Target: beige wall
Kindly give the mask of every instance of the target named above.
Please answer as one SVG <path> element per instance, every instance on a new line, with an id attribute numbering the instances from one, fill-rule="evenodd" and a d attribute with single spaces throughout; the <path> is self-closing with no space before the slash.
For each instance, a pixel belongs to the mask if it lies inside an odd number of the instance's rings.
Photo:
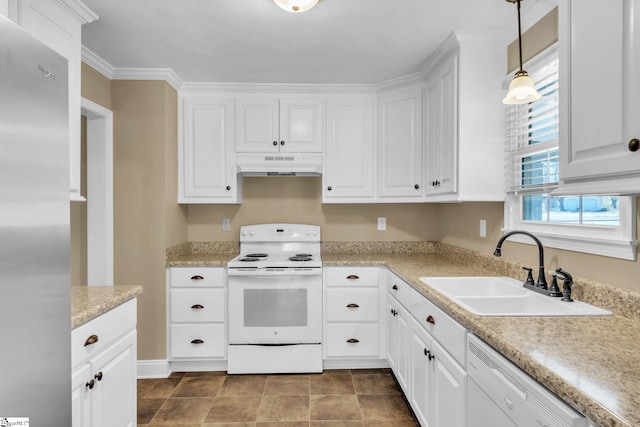
<path id="1" fill-rule="evenodd" d="M 439 226 L 438 241 L 484 253 L 492 254 L 499 239 L 502 235 L 500 230 L 503 225 L 503 203 L 464 203 L 462 204 L 445 204 L 438 206 L 438 222 Z M 547 270 L 553 270 L 558 267 L 565 269 L 575 276 L 619 287 L 624 289 L 640 292 L 640 263 L 636 261 L 628 261 L 619 259 L 550 248 L 545 248 L 545 266 Z M 503 246 L 502 257 L 536 267 L 538 259 L 537 246 L 506 241 Z M 487 238 L 479 238 L 479 222 L 481 218 L 487 220 Z M 640 214 L 636 215 L 636 224 L 640 227 Z"/>
<path id="2" fill-rule="evenodd" d="M 174 90 L 165 81 L 113 81 L 111 94 L 112 108 L 114 112 L 114 208 L 115 284 L 141 284 L 145 290 L 138 300 L 138 358 L 143 360 L 150 359 L 162 359 L 166 357 L 166 308 L 165 248 L 168 242 L 177 244 L 186 241 L 186 220 L 180 220 L 179 209 L 168 208 L 168 201 L 175 200 L 175 184 L 167 185 L 177 180 L 175 169 L 167 166 L 175 162 L 177 138 L 177 98 Z"/>
<path id="3" fill-rule="evenodd" d="M 81 63 L 81 96 L 106 108 L 111 110 L 111 81 L 106 77 L 91 67 L 84 63 Z"/>
<path id="4" fill-rule="evenodd" d="M 556 7 L 541 19 L 529 29 L 522 34 L 523 64 L 532 58 L 553 44 L 558 40 L 558 8 Z M 518 41 L 516 38 L 508 47 L 507 70 L 509 74 L 519 68 L 519 48 Z"/>
<path id="5" fill-rule="evenodd" d="M 243 203 L 239 205 L 188 205 L 188 241 L 239 241 L 239 226 L 250 224 L 283 222 L 316 224 L 321 226 L 322 241 L 396 241 L 435 240 L 437 236 L 437 226 L 436 209 L 435 205 L 417 204 L 354 204 L 342 205 L 321 203 L 321 177 L 245 177 L 243 184 Z M 387 231 L 377 231 L 377 219 L 380 215 L 387 218 Z M 222 231 L 222 218 L 229 218 L 231 222 L 231 231 Z"/>

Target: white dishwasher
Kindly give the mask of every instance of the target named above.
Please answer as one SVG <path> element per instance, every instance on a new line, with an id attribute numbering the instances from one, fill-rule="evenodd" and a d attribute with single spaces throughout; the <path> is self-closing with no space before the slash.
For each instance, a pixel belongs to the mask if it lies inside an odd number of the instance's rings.
<path id="1" fill-rule="evenodd" d="M 468 427 L 506 427 L 510 426 L 521 427 L 586 427 L 588 420 L 505 358 L 484 342 L 472 334 L 468 334 L 467 356 L 468 388 L 467 411 Z"/>

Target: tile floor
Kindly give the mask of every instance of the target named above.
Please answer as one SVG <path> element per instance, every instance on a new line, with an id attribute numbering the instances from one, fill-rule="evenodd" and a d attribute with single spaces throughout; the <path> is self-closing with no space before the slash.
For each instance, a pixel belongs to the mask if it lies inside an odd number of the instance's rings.
<path id="1" fill-rule="evenodd" d="M 327 370 L 321 374 L 297 375 L 228 375 L 224 372 L 204 372 L 174 373 L 167 379 L 138 379 L 138 427 L 178 426 L 183 427 L 394 427 L 414 427 L 419 425 L 412 414 L 389 369 L 363 369 L 359 370 Z"/>

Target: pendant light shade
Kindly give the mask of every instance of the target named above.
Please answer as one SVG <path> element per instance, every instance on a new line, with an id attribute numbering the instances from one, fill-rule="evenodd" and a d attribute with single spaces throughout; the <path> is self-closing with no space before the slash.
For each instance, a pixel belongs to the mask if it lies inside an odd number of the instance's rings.
<path id="1" fill-rule="evenodd" d="M 517 72 L 509 86 L 509 90 L 506 96 L 503 100 L 503 104 L 518 104 L 529 103 L 538 100 L 541 96 L 534 87 L 534 82 L 528 75 L 526 71 L 522 70 Z"/>
<path id="2" fill-rule="evenodd" d="M 521 0 L 506 0 L 508 3 L 517 3 L 518 29 L 519 53 L 519 61 L 520 69 L 516 73 L 509 87 L 509 91 L 503 101 L 504 104 L 523 104 L 532 102 L 538 100 L 541 96 L 535 88 L 533 80 L 529 77 L 527 72 L 523 70 L 522 51 L 522 40 L 521 27 L 520 6 Z"/>
<path id="3" fill-rule="evenodd" d="M 299 13 L 307 11 L 314 7 L 320 0 L 274 0 L 275 3 L 281 8 L 286 11 L 294 13 Z"/>

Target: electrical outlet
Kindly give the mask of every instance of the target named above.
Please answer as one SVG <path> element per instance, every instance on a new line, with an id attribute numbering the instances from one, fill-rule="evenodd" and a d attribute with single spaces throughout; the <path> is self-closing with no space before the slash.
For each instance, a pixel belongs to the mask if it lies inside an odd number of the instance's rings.
<path id="1" fill-rule="evenodd" d="M 378 231 L 385 231 L 386 229 L 386 217 L 378 217 L 378 222 L 377 227 Z"/>
<path id="2" fill-rule="evenodd" d="M 485 238 L 486 238 L 486 220 L 482 219 L 480 221 L 479 233 L 480 237 Z"/>
<path id="3" fill-rule="evenodd" d="M 225 231 L 230 231 L 230 219 L 226 218 L 225 217 L 222 221 L 222 230 Z"/>

